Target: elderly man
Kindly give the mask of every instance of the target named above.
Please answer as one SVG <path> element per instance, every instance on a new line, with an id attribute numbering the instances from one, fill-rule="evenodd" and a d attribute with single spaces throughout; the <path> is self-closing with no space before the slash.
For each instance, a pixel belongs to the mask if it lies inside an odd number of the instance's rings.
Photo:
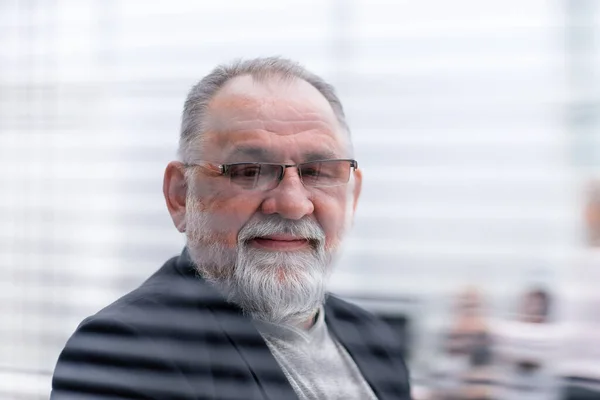
<path id="1" fill-rule="evenodd" d="M 184 106 L 178 161 L 171 162 L 166 168 L 163 188 L 168 210 L 177 229 L 187 235 L 187 245 L 181 255 L 170 260 L 138 288 L 86 320 L 77 329 L 60 356 L 53 378 L 52 399 L 345 399 L 410 399 L 408 373 L 401 355 L 402 346 L 384 324 L 370 314 L 327 293 L 326 286 L 337 251 L 351 223 L 361 189 L 362 175 L 354 156 L 343 108 L 332 87 L 294 62 L 276 57 L 239 62 L 218 67 L 191 89 Z"/>

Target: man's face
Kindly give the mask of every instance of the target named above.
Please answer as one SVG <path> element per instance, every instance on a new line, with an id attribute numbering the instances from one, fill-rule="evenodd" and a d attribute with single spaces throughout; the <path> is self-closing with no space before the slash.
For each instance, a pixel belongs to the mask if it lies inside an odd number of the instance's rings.
<path id="1" fill-rule="evenodd" d="M 332 187 L 304 187 L 296 168 L 288 168 L 278 186 L 269 190 L 249 190 L 230 183 L 229 177 L 215 174 L 203 167 L 193 167 L 187 185 L 185 212 L 185 227 L 190 252 L 201 273 L 228 291 L 229 298 L 260 318 L 278 322 L 305 317 L 323 302 L 325 290 L 324 285 L 331 271 L 331 261 L 351 220 L 360 191 L 361 178 L 360 171 L 353 172 L 349 184 Z M 312 85 L 300 80 L 282 82 L 277 79 L 259 82 L 247 75 L 230 80 L 217 94 L 210 103 L 201 143 L 192 162 L 207 161 L 216 164 L 255 162 L 295 164 L 314 160 L 351 158 L 348 134 L 341 129 L 327 100 Z"/>

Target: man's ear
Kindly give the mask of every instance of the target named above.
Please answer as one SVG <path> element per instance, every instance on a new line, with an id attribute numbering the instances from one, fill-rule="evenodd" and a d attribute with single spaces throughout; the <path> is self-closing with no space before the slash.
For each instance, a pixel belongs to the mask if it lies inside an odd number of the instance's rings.
<path id="1" fill-rule="evenodd" d="M 362 185 L 362 170 L 358 169 L 357 168 L 354 172 L 354 186 L 352 196 L 353 194 L 353 213 L 355 213 L 359 198 L 361 193 Z"/>
<path id="2" fill-rule="evenodd" d="M 360 196 L 362 185 L 362 172 L 358 169 L 354 172 L 354 176 L 352 177 L 346 193 L 346 199 L 345 222 L 344 227 L 349 228 L 353 226 L 354 222 L 354 216 L 356 212 L 357 203 Z"/>
<path id="3" fill-rule="evenodd" d="M 166 204 L 174 224 L 178 231 L 185 232 L 186 228 L 186 205 L 187 185 L 185 177 L 184 167 L 181 162 L 173 161 L 167 165 L 164 176 L 163 185 L 163 192 L 166 202 Z"/>

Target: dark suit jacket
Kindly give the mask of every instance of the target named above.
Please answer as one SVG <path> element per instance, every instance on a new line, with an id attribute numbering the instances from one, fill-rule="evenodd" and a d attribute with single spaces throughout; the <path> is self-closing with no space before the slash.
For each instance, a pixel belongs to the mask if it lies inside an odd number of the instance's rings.
<path id="1" fill-rule="evenodd" d="M 227 303 L 215 289 L 196 275 L 186 250 L 180 256 L 173 258 L 138 288 L 82 322 L 66 345 L 59 358 L 52 381 L 52 400 L 133 399 L 265 399 L 274 400 L 297 399 L 296 395 L 263 339 L 250 320 L 235 306 Z M 409 399 L 409 375 L 401 354 L 402 346 L 388 327 L 368 312 L 330 295 L 325 304 L 326 323 L 331 332 L 347 350 L 380 400 Z"/>

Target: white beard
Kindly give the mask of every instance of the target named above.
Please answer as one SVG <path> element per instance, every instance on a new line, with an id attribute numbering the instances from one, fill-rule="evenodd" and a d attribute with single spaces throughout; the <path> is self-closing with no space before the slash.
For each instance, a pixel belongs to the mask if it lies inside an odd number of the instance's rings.
<path id="1" fill-rule="evenodd" d="M 200 274 L 224 293 L 227 300 L 240 306 L 244 312 L 257 319 L 278 324 L 290 324 L 297 325 L 308 320 L 325 301 L 326 293 L 326 285 L 331 274 L 334 249 L 325 249 L 325 235 L 321 227 L 313 220 L 306 218 L 297 221 L 285 219 L 275 214 L 258 219 L 253 218 L 239 231 L 237 248 L 231 248 L 221 243 L 210 226 L 211 216 L 200 210 L 198 201 L 189 196 L 187 202 L 186 225 L 187 243 L 191 258 Z M 249 246 L 248 242 L 251 238 L 284 233 L 309 239 L 312 248 L 306 250 L 290 252 L 280 251 L 268 251 Z"/>

